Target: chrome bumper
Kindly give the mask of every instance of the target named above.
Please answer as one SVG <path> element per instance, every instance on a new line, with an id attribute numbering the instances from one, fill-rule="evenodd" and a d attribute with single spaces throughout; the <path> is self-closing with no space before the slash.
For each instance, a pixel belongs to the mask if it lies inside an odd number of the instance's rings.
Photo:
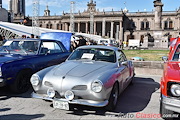
<path id="1" fill-rule="evenodd" d="M 176 99 L 178 98 L 169 97 L 162 95 L 162 96 L 161 100 L 164 105 L 165 109 L 180 113 L 180 100 Z"/>
<path id="2" fill-rule="evenodd" d="M 107 105 L 108 104 L 108 100 L 102 101 L 94 101 L 90 100 L 80 99 L 68 101 L 67 99 L 63 98 L 58 99 L 58 98 L 54 98 L 54 99 L 47 96 L 48 95 L 43 95 L 37 94 L 33 92 L 31 95 L 33 98 L 41 99 L 53 101 L 55 99 L 55 100 L 66 101 L 70 104 L 77 104 L 89 106 L 99 107 L 103 107 Z"/>

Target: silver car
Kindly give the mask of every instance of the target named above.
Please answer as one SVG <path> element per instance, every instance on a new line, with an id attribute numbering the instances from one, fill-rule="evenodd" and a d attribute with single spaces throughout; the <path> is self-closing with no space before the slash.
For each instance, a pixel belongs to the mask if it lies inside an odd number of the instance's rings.
<path id="1" fill-rule="evenodd" d="M 134 76 L 134 67 L 132 61 L 128 61 L 124 53 L 119 49 L 115 47 L 105 46 L 99 46 L 83 46 L 76 49 L 68 58 L 64 63 L 44 69 L 32 75 L 31 79 L 31 83 L 35 92 L 32 93 L 32 97 L 47 100 L 51 100 L 53 103 L 53 107 L 61 109 L 69 110 L 69 104 L 78 104 L 90 106 L 101 107 L 107 106 L 105 107 L 109 110 L 113 110 L 116 106 L 119 94 L 131 83 Z"/>

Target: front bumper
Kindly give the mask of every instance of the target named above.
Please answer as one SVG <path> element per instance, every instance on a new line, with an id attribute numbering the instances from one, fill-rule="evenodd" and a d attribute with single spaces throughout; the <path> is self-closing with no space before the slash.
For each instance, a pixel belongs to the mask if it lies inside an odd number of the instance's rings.
<path id="1" fill-rule="evenodd" d="M 180 99 L 178 99 L 174 97 L 169 97 L 162 95 L 161 100 L 164 105 L 165 109 L 180 113 Z"/>
<path id="2" fill-rule="evenodd" d="M 99 107 L 103 107 L 107 105 L 108 104 L 108 100 L 102 101 L 96 101 L 90 100 L 80 99 L 72 100 L 70 101 L 64 98 L 59 98 L 61 99 L 56 98 L 51 98 L 46 95 L 41 95 L 33 92 L 32 94 L 31 94 L 33 98 L 41 99 L 53 101 L 55 99 L 57 100 L 66 101 L 70 104 L 77 104 L 90 106 Z"/>

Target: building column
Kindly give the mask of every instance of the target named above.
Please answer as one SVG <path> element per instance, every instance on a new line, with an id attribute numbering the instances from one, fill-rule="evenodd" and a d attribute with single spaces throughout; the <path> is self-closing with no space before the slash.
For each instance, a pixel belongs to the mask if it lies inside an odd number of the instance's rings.
<path id="1" fill-rule="evenodd" d="M 66 31 L 65 30 L 65 23 L 62 23 L 62 30 Z"/>
<path id="2" fill-rule="evenodd" d="M 106 23 L 105 18 L 103 18 L 102 25 L 102 36 L 106 36 L 105 35 Z"/>
<path id="3" fill-rule="evenodd" d="M 95 21 L 94 23 L 94 35 L 96 35 L 96 27 L 97 23 Z"/>
<path id="4" fill-rule="evenodd" d="M 86 32 L 88 35 L 88 22 L 86 22 Z"/>
<path id="5" fill-rule="evenodd" d="M 162 21 L 162 28 L 164 31 L 164 21 Z"/>
<path id="6" fill-rule="evenodd" d="M 68 31 L 68 23 L 65 23 L 65 31 Z"/>
<path id="7" fill-rule="evenodd" d="M 113 38 L 114 26 L 114 22 L 112 20 L 111 25 L 111 33 L 110 38 L 112 39 Z"/>
<path id="8" fill-rule="evenodd" d="M 178 19 L 178 30 L 180 30 L 180 16 Z"/>
<path id="9" fill-rule="evenodd" d="M 122 21 L 120 21 L 120 28 L 119 39 L 122 43 L 124 39 L 123 38 L 124 34 L 123 36 L 123 30 L 124 30 L 122 25 Z"/>
<path id="10" fill-rule="evenodd" d="M 80 33 L 80 22 L 78 22 L 78 33 Z"/>

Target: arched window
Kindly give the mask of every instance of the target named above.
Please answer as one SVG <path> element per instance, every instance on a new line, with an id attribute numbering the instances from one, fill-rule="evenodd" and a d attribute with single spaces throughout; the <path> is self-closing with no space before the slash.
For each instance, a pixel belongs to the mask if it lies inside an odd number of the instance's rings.
<path id="1" fill-rule="evenodd" d="M 46 28 L 49 28 L 49 24 L 46 24 Z"/>
<path id="2" fill-rule="evenodd" d="M 52 24 L 50 24 L 50 29 L 52 29 Z"/>
<path id="3" fill-rule="evenodd" d="M 173 29 L 173 21 L 169 18 L 165 21 L 164 22 L 164 28 L 165 30 L 172 29 Z"/>
<path id="4" fill-rule="evenodd" d="M 60 29 L 60 25 L 58 23 L 56 29 L 59 30 Z"/>
<path id="5" fill-rule="evenodd" d="M 145 20 L 141 21 L 141 30 L 150 30 L 149 20 L 148 22 L 147 19 L 143 19 Z"/>

